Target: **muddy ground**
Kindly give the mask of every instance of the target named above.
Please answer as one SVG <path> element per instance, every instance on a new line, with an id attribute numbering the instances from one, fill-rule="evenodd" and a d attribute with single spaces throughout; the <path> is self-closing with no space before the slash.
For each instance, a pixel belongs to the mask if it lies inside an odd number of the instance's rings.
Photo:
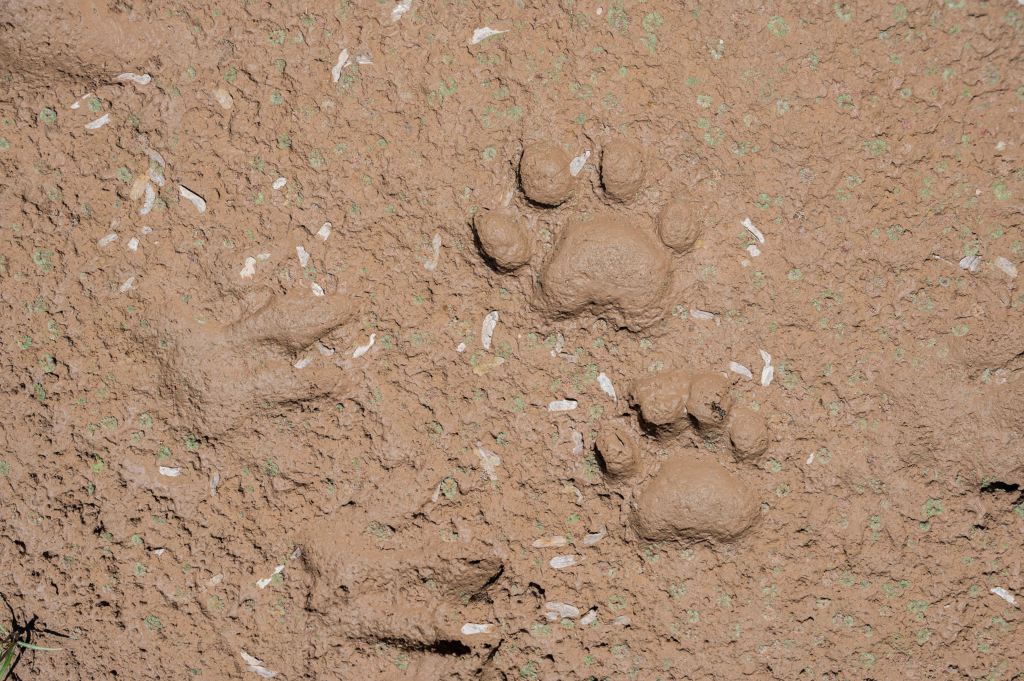
<path id="1" fill-rule="evenodd" d="M 554 2 L 243 0 L 213 2 L 12 0 L 0 6 L 0 266 L 3 453 L 0 457 L 0 590 L 9 606 L 4 629 L 35 623 L 27 641 L 62 651 L 25 650 L 14 672 L 21 679 L 253 678 L 306 679 L 1012 679 L 1023 673 L 1024 295 L 1017 281 L 1024 253 L 1023 10 L 1017 2 L 727 3 L 573 0 Z"/>

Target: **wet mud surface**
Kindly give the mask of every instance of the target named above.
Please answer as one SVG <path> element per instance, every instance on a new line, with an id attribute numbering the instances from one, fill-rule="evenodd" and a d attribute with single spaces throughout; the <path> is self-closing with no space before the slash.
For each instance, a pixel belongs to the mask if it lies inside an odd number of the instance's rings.
<path id="1" fill-rule="evenodd" d="M 1024 297 L 1017 275 L 1024 255 L 1023 10 L 1015 2 L 728 4 L 569 0 L 554 3 L 394 2 L 12 2 L 0 5 L 0 271 L 3 446 L 0 456 L 0 590 L 13 612 L 0 625 L 37 623 L 30 642 L 62 651 L 25 650 L 14 673 L 25 679 L 222 678 L 333 679 L 1012 679 L 1023 673 Z"/>

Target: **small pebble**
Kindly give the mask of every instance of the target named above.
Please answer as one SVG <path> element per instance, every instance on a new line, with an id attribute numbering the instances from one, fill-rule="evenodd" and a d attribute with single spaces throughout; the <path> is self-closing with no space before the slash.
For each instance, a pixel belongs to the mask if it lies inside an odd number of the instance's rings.
<path id="1" fill-rule="evenodd" d="M 576 409 L 578 405 L 578 401 L 570 399 L 565 399 L 551 402 L 548 407 L 548 412 L 557 412 L 570 411 Z"/>
<path id="2" fill-rule="evenodd" d="M 285 186 L 287 180 L 283 177 L 278 179 L 274 182 L 272 186 L 274 190 L 278 190 Z"/>
<path id="3" fill-rule="evenodd" d="M 461 631 L 463 635 L 471 635 L 487 633 L 491 633 L 494 629 L 494 625 L 488 624 L 467 623 L 462 626 Z"/>
<path id="4" fill-rule="evenodd" d="M 223 110 L 231 110 L 233 103 L 233 99 L 230 93 L 224 89 L 220 88 L 213 91 L 212 95 Z"/>
<path id="5" fill-rule="evenodd" d="M 134 237 L 128 242 L 127 247 L 133 251 L 137 251 L 139 243 L 139 238 Z"/>
<path id="6" fill-rule="evenodd" d="M 249 257 L 245 260 L 243 269 L 240 272 L 240 276 L 243 278 L 251 278 L 255 272 L 256 258 Z"/>
<path id="7" fill-rule="evenodd" d="M 180 468 L 172 467 L 168 467 L 160 466 L 158 470 L 160 474 L 165 476 L 172 477 L 176 477 L 180 475 Z"/>

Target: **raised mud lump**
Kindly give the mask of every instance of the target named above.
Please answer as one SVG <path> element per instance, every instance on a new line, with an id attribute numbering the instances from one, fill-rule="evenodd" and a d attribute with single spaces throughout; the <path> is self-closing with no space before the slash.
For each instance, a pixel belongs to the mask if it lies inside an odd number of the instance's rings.
<path id="1" fill-rule="evenodd" d="M 648 327 L 660 319 L 666 310 L 671 271 L 670 259 L 663 248 L 639 229 L 611 219 L 600 219 L 592 222 L 572 224 L 563 231 L 540 276 L 540 288 L 535 302 L 547 312 L 559 317 L 571 316 L 587 311 L 606 318 L 609 323 L 635 331 Z"/>
<path id="2" fill-rule="evenodd" d="M 646 485 L 635 502 L 630 522 L 640 536 L 649 541 L 683 540 L 702 540 L 731 541 L 750 529 L 758 521 L 760 510 L 756 492 L 748 485 L 715 463 L 700 462 L 687 456 L 676 455 L 665 463 L 651 482 Z"/>
<path id="3" fill-rule="evenodd" d="M 531 256 L 531 244 L 529 233 L 513 216 L 497 211 L 488 211 L 475 216 L 474 225 L 483 252 L 501 271 L 512 271 L 527 263 Z"/>
<path id="4" fill-rule="evenodd" d="M 646 173 L 642 147 L 637 144 L 621 140 L 616 140 L 607 144 L 602 151 L 601 172 L 602 183 L 607 194 L 613 199 L 624 202 L 632 200 L 643 184 Z"/>
<path id="5" fill-rule="evenodd" d="M 520 162 L 520 178 L 523 191 L 530 200 L 543 205 L 556 206 L 565 201 L 572 190 L 574 183 L 570 170 L 570 160 L 565 152 L 556 146 L 544 142 L 530 146 L 525 150 Z"/>
<path id="6" fill-rule="evenodd" d="M 766 422 L 763 417 L 749 409 L 741 408 L 733 411 L 729 420 L 728 430 L 737 460 L 753 460 L 765 453 L 769 444 L 769 434 Z"/>
<path id="7" fill-rule="evenodd" d="M 596 443 L 597 449 L 604 464 L 604 468 L 608 477 L 615 479 L 628 477 L 636 473 L 639 468 L 640 460 L 639 448 L 631 434 L 621 426 L 609 423 L 605 423 L 602 427 Z"/>
<path id="8" fill-rule="evenodd" d="M 696 206 L 693 202 L 679 198 L 675 198 L 662 208 L 658 215 L 657 226 L 659 237 L 663 243 L 677 253 L 682 255 L 692 250 L 701 233 L 701 226 L 695 211 Z"/>

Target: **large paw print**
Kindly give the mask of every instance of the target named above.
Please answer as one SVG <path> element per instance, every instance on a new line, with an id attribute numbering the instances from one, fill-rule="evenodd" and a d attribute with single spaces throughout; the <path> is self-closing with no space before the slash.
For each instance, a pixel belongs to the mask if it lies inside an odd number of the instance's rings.
<path id="1" fill-rule="evenodd" d="M 654 471 L 654 462 L 645 458 L 626 424 L 606 421 L 596 442 L 601 465 L 610 484 L 631 488 L 630 526 L 639 536 L 649 541 L 733 541 L 751 529 L 760 518 L 760 505 L 756 493 L 749 485 L 716 462 L 700 460 L 694 447 L 675 452 Z M 691 374 L 676 370 L 635 382 L 630 388 L 629 401 L 639 412 L 638 424 L 655 438 L 672 446 L 689 430 L 696 430 L 702 438 L 727 437 L 736 462 L 754 462 L 766 452 L 769 444 L 769 433 L 765 422 L 757 413 L 747 409 L 733 409 L 728 393 L 730 385 L 721 374 Z"/>
<path id="2" fill-rule="evenodd" d="M 664 315 L 670 303 L 675 255 L 689 253 L 699 236 L 699 222 L 693 218 L 688 201 L 677 197 L 662 209 L 655 226 L 606 214 L 587 222 L 573 223 L 561 230 L 552 249 L 541 264 L 531 305 L 553 319 L 573 318 L 586 313 L 603 318 L 617 327 L 638 331 L 657 323 Z M 551 208 L 565 202 L 577 189 L 574 161 L 559 147 L 544 143 L 526 147 L 519 165 L 520 185 L 529 202 Z M 510 211 L 498 209 L 478 214 L 474 221 L 479 246 L 485 258 L 503 272 L 511 272 L 530 262 L 534 256 L 533 239 L 526 226 Z M 614 140 L 606 144 L 601 153 L 601 188 L 603 198 L 614 205 L 631 203 L 646 179 L 644 149 L 635 143 Z"/>
<path id="3" fill-rule="evenodd" d="M 155 340 L 157 356 L 161 358 L 161 385 L 182 425 L 197 435 L 212 437 L 224 434 L 246 418 L 249 412 L 260 402 L 295 403 L 345 392 L 348 383 L 335 367 L 306 366 L 317 353 L 311 346 L 336 328 L 354 318 L 358 307 L 344 294 L 317 296 L 305 289 L 296 289 L 285 295 L 272 296 L 259 310 L 230 324 L 199 323 L 178 307 L 168 308 Z"/>

